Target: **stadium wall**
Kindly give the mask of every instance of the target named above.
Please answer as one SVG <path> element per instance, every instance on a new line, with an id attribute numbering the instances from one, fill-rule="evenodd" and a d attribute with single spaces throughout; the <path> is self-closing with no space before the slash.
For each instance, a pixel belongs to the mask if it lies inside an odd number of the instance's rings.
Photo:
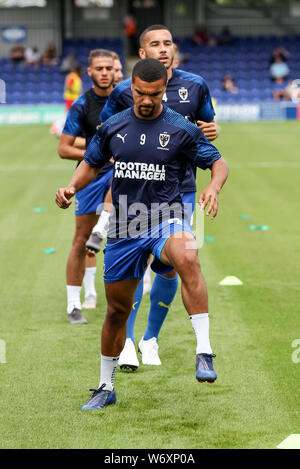
<path id="1" fill-rule="evenodd" d="M 173 0 L 165 0 L 164 5 L 164 13 L 165 23 L 171 30 L 174 36 L 179 37 L 187 37 L 192 36 L 197 22 L 201 23 L 203 18 L 199 17 L 197 2 L 196 0 L 185 0 L 184 4 L 175 3 Z"/>
<path id="2" fill-rule="evenodd" d="M 228 104 L 220 104 L 216 103 L 216 115 L 218 122 L 248 122 L 271 121 L 300 120 L 300 104 L 290 103 L 280 103 L 260 102 L 262 103 Z M 21 106 L 13 105 L 0 105 L 0 125 L 27 124 L 50 124 L 58 120 L 63 119 L 65 115 L 64 106 L 60 105 L 52 105 L 39 105 L 35 106 L 25 105 Z"/>
<path id="3" fill-rule="evenodd" d="M 283 102 L 279 103 L 265 102 L 257 103 L 229 104 L 216 104 L 216 115 L 218 121 L 242 121 L 246 122 L 267 121 L 300 120 L 300 103 L 293 103 Z"/>
<path id="4" fill-rule="evenodd" d="M 239 35 L 271 35 L 300 34 L 300 8 L 298 2 L 294 3 L 286 2 L 276 5 L 253 8 L 248 8 L 236 5 L 233 7 L 217 5 L 214 0 L 186 0 L 182 2 L 171 0 L 164 0 L 160 2 L 163 11 L 164 21 L 173 31 L 174 36 L 181 37 L 192 36 L 196 24 L 204 24 L 213 33 L 218 34 L 224 25 L 228 25 L 233 33 Z M 62 22 L 64 23 L 66 38 L 118 38 L 123 36 L 123 20 L 129 4 L 127 0 L 115 0 L 113 8 L 76 8 L 72 0 L 65 0 L 65 18 L 61 18 L 61 0 L 52 0 L 47 2 L 47 6 L 43 8 L 1 8 L 0 21 L 0 28 L 7 26 L 25 26 L 27 33 L 26 45 L 39 47 L 40 51 L 44 50 L 48 43 L 53 42 L 60 53 Z M 1 40 L 0 57 L 8 56 L 12 45 Z M 296 7 L 298 3 L 298 11 Z"/>
<path id="5" fill-rule="evenodd" d="M 118 38 L 123 36 L 123 19 L 126 14 L 126 7 L 127 9 L 126 1 L 117 1 L 112 8 L 77 8 L 73 7 L 72 12 L 72 28 L 71 37 L 76 38 Z"/>
<path id="6" fill-rule="evenodd" d="M 205 19 L 204 23 L 211 33 L 218 34 L 224 26 L 228 26 L 233 34 L 240 36 L 250 35 L 251 36 L 262 35 L 266 36 L 275 35 L 279 36 L 283 35 L 300 34 L 300 2 L 295 2 L 283 1 L 276 4 L 257 4 L 257 6 L 248 6 L 235 4 L 229 5 L 217 5 L 214 0 L 205 0 L 205 4 L 204 15 Z"/>
<path id="7" fill-rule="evenodd" d="M 9 125 L 32 124 L 50 124 L 60 119 L 65 119 L 65 110 L 64 106 L 58 105 L 52 105 L 49 104 L 45 105 L 37 105 L 33 106 L 29 105 L 25 105 L 21 106 L 17 105 L 0 105 L 0 125 Z"/>
<path id="8" fill-rule="evenodd" d="M 60 32 L 61 28 L 60 23 L 60 4 L 59 0 L 52 0 L 43 8 L 1 8 L 0 15 L 0 30 L 5 27 L 14 26 L 22 26 L 26 28 L 27 38 L 24 44 L 27 46 L 38 47 L 39 51 L 42 53 L 49 43 L 54 43 L 59 53 L 61 48 L 61 37 Z M 13 44 L 5 41 L 1 37 L 0 57 L 8 57 Z"/>

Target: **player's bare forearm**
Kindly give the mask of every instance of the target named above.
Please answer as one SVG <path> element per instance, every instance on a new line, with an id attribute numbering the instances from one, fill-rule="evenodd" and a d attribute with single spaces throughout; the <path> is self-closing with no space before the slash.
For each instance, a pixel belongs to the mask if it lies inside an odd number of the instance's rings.
<path id="1" fill-rule="evenodd" d="M 228 166 L 226 162 L 223 158 L 221 158 L 213 163 L 211 170 L 211 180 L 210 185 L 211 185 L 216 188 L 218 194 L 224 185 L 228 177 L 228 173 L 229 171 Z"/>
<path id="2" fill-rule="evenodd" d="M 215 121 L 213 119 L 213 121 L 206 123 L 208 122 L 201 121 L 197 121 L 197 125 L 202 131 L 205 136 L 209 141 L 213 141 L 214 140 L 218 137 L 219 133 L 219 128 Z"/>
<path id="3" fill-rule="evenodd" d="M 202 192 L 199 197 L 199 204 L 204 211 L 209 203 L 209 207 L 206 213 L 207 216 L 211 215 L 211 219 L 215 218 L 218 212 L 218 195 L 226 181 L 228 176 L 228 166 L 226 162 L 222 157 L 212 165 L 211 172 L 211 180 L 208 186 Z"/>
<path id="4" fill-rule="evenodd" d="M 58 189 L 56 196 L 56 203 L 60 208 L 65 209 L 69 207 L 72 203 L 70 199 L 79 191 L 83 189 L 89 185 L 95 178 L 99 172 L 99 168 L 93 168 L 88 165 L 84 160 L 77 168 L 68 186 L 67 187 Z"/>
<path id="5" fill-rule="evenodd" d="M 85 150 L 86 148 L 86 139 L 82 137 L 76 137 L 74 144 L 74 147 L 78 149 Z"/>
<path id="6" fill-rule="evenodd" d="M 74 187 L 76 192 L 80 191 L 86 187 L 95 179 L 98 174 L 100 170 L 100 168 L 94 168 L 90 166 L 83 160 L 74 173 L 74 174 L 68 186 L 69 187 Z"/>
<path id="7" fill-rule="evenodd" d="M 60 146 L 58 151 L 59 155 L 62 159 L 67 159 L 77 161 L 82 161 L 84 156 L 85 150 L 71 146 L 70 146 L 65 145 L 61 147 Z"/>
<path id="8" fill-rule="evenodd" d="M 58 147 L 58 152 L 59 156 L 63 159 L 66 159 L 78 161 L 82 161 L 84 156 L 85 150 L 81 148 L 78 148 L 74 145 L 77 139 L 78 138 L 67 134 L 63 133 L 61 136 Z"/>

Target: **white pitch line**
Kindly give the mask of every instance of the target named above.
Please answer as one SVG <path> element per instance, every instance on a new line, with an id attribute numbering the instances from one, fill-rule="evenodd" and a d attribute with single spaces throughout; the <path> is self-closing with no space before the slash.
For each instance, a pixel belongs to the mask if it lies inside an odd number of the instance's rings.
<path id="1" fill-rule="evenodd" d="M 286 168 L 300 168 L 300 162 L 262 162 L 244 163 L 234 162 L 230 163 L 231 162 L 228 163 L 230 168 L 247 168 L 254 169 L 259 168 L 257 169 L 264 168 L 273 168 L 277 169 Z"/>
<path id="2" fill-rule="evenodd" d="M 44 172 L 51 171 L 67 171 L 69 172 L 73 169 L 59 166 L 51 166 L 47 167 L 39 166 L 29 166 L 23 165 L 25 166 L 0 166 L 0 172 L 19 172 L 17 171 L 25 172 L 46 171 Z"/>
<path id="3" fill-rule="evenodd" d="M 300 449 L 300 434 L 291 434 L 276 447 L 279 449 Z"/>
<path id="4" fill-rule="evenodd" d="M 230 163 L 229 161 L 229 168 L 247 168 L 252 169 L 271 168 L 277 169 L 287 168 L 285 169 L 294 168 L 300 168 L 300 162 L 258 162 L 252 163 L 234 162 Z M 40 166 L 29 166 L 23 165 L 25 166 L 0 166 L 0 172 L 29 171 L 27 172 L 34 171 L 69 171 L 71 168 L 63 168 L 60 166 L 50 166 L 46 167 Z"/>

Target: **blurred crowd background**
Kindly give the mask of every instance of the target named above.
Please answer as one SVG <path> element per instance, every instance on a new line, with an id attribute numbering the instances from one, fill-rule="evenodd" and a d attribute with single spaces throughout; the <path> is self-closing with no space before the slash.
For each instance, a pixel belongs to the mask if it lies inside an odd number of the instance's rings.
<path id="1" fill-rule="evenodd" d="M 89 51 L 99 47 L 115 51 L 120 57 L 126 77 L 130 72 L 130 64 L 138 54 L 138 36 L 150 24 L 163 23 L 171 29 L 178 51 L 177 56 L 180 68 L 204 76 L 213 96 L 219 103 L 275 102 L 296 100 L 300 97 L 297 82 L 300 77 L 300 2 L 291 0 L 106 0 L 31 0 L 10 1 L 0 0 L 0 24 L 2 32 L 0 59 L 0 78 L 6 83 L 6 104 L 63 104 L 63 92 L 66 75 L 81 65 L 83 71 L 82 78 L 84 90 L 90 85 L 86 70 Z M 30 4 L 39 6 L 23 6 Z"/>

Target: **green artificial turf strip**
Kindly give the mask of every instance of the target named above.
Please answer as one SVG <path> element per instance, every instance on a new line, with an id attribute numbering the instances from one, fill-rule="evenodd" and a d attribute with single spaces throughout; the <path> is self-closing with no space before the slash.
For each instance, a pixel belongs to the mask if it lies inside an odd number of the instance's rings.
<path id="1" fill-rule="evenodd" d="M 135 374 L 118 372 L 116 378 L 117 404 L 101 411 L 81 412 L 80 408 L 89 398 L 89 388 L 97 387 L 99 382 L 100 332 L 106 308 L 102 276 L 103 257 L 99 255 L 99 265 L 97 281 L 98 305 L 96 310 L 84 312 L 90 323 L 85 326 L 70 326 L 66 318 L 65 266 L 74 230 L 73 207 L 67 211 L 60 211 L 54 203 L 56 189 L 68 183 L 75 166 L 72 162 L 61 161 L 57 155 L 57 140 L 49 134 L 48 126 L 1 127 L 1 194 L 0 217 L 1 281 L 0 339 L 6 342 L 6 364 L 0 364 L 0 448 L 159 448 L 273 448 L 291 433 L 299 433 L 299 406 L 297 399 L 300 365 L 292 362 L 292 341 L 300 337 L 298 290 L 300 257 L 299 248 L 299 177 L 300 165 L 298 148 L 299 122 L 288 123 L 222 124 L 220 138 L 215 142 L 230 165 L 230 177 L 220 196 L 219 214 L 215 221 L 205 220 L 205 235 L 216 238 L 214 243 L 205 243 L 199 254 L 208 289 L 211 320 L 211 341 L 217 357 L 215 361 L 218 379 L 214 385 L 197 383 L 194 376 L 195 338 L 178 292 L 160 335 L 159 352 L 163 365 L 159 367 L 141 366 Z M 136 326 L 136 341 L 140 340 L 146 325 L 149 300 L 149 295 L 143 300 Z M 235 275 L 243 281 L 244 286 L 222 287 L 218 284 L 226 275 Z M 198 172 L 198 187 L 204 187 L 209 179 L 209 173 Z M 249 231 L 250 224 L 270 226 L 269 231 Z M 44 212 L 33 212 L 34 207 L 46 207 Z M 56 249 L 54 254 L 44 254 L 44 249 Z M 248 214 L 252 219 L 242 220 L 240 214 Z"/>

